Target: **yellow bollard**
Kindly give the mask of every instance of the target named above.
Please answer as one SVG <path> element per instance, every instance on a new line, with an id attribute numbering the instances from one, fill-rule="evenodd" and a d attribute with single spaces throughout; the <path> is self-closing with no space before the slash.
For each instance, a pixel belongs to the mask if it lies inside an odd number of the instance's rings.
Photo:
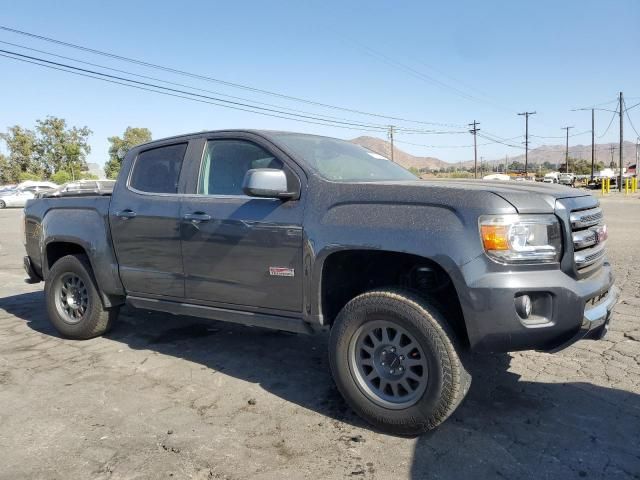
<path id="1" fill-rule="evenodd" d="M 629 180 L 630 179 L 626 178 L 624 183 L 625 195 L 628 195 L 629 189 Z"/>
<path id="2" fill-rule="evenodd" d="M 638 180 L 637 176 L 633 178 L 632 187 L 633 193 L 636 193 L 637 191 L 638 184 Z"/>
<path id="3" fill-rule="evenodd" d="M 611 178 L 607 178 L 607 193 L 610 193 L 611 185 L 610 186 L 611 182 Z"/>

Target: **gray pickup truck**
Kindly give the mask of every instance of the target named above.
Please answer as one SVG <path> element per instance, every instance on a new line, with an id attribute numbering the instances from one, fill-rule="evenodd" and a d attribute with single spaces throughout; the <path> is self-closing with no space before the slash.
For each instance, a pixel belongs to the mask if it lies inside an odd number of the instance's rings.
<path id="1" fill-rule="evenodd" d="M 162 139 L 129 150 L 111 196 L 32 199 L 25 208 L 25 268 L 31 282 L 45 281 L 46 305 L 51 322 L 66 338 L 85 339 L 105 333 L 116 319 L 120 305 L 303 333 L 329 330 L 330 367 L 338 389 L 357 413 L 380 429 L 401 434 L 415 434 L 434 428 L 452 413 L 467 393 L 471 380 L 462 358 L 466 350 L 497 352 L 531 349 L 555 351 L 583 338 L 598 339 L 605 334 L 618 293 L 605 252 L 607 231 L 598 201 L 587 192 L 555 185 L 470 181 L 423 181 L 381 156 L 346 141 L 297 133 L 237 130 L 208 132 Z"/>

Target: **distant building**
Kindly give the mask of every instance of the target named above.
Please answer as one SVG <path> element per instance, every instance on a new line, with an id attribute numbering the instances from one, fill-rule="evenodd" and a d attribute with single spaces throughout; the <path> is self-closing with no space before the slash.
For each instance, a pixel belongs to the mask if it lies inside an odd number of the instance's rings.
<path id="1" fill-rule="evenodd" d="M 105 176 L 104 170 L 99 164 L 95 163 L 89 163 L 87 164 L 88 168 L 88 173 L 89 173 L 98 177 L 98 179 L 106 179 L 106 174 Z"/>

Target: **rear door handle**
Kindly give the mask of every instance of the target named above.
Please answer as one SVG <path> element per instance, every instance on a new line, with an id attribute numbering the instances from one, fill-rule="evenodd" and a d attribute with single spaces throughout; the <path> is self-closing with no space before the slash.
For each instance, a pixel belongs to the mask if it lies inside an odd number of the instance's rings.
<path id="1" fill-rule="evenodd" d="M 183 217 L 184 220 L 189 221 L 193 223 L 198 223 L 205 222 L 211 220 L 212 217 L 210 215 L 200 212 L 196 212 L 192 213 L 186 214 Z"/>
<path id="2" fill-rule="evenodd" d="M 136 212 L 129 209 L 126 209 L 115 213 L 117 214 L 116 215 L 116 216 L 124 220 L 129 219 L 136 217 Z"/>

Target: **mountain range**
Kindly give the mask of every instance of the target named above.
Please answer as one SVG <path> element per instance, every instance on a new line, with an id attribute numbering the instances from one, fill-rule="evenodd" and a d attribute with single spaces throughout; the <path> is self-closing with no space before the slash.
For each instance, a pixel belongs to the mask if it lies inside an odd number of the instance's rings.
<path id="1" fill-rule="evenodd" d="M 473 159 L 460 162 L 447 162 L 436 157 L 424 156 L 414 156 L 394 146 L 394 161 L 407 168 L 414 167 L 418 169 L 428 170 L 452 167 L 472 167 L 474 163 Z M 538 165 L 547 162 L 554 164 L 565 162 L 565 145 L 543 145 L 529 150 L 528 157 L 529 164 Z M 388 158 L 391 151 L 389 142 L 378 138 L 367 136 L 360 136 L 349 141 L 360 145 Z M 606 143 L 604 144 L 596 144 L 596 162 L 601 162 L 608 166 L 611 161 L 611 149 L 612 145 L 615 149 L 613 156 L 616 166 L 619 160 L 618 149 L 619 143 Z M 584 145 L 573 145 L 569 147 L 569 156 L 573 158 L 591 160 L 591 144 Z M 636 162 L 636 143 L 625 141 L 623 145 L 623 162 L 625 166 Z M 524 153 L 499 159 L 484 160 L 490 165 L 518 162 L 524 163 L 525 157 Z"/>

